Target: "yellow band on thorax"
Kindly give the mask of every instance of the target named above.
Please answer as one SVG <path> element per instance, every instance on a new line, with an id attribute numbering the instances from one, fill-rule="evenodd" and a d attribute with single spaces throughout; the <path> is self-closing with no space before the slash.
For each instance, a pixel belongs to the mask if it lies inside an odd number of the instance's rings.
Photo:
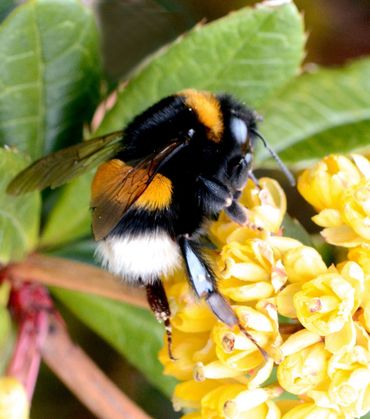
<path id="1" fill-rule="evenodd" d="M 187 89 L 179 93 L 185 98 L 185 103 L 196 112 L 200 122 L 208 129 L 209 137 L 212 141 L 220 142 L 223 131 L 223 119 L 219 101 L 214 95 L 208 92 L 195 90 L 191 89 Z"/>

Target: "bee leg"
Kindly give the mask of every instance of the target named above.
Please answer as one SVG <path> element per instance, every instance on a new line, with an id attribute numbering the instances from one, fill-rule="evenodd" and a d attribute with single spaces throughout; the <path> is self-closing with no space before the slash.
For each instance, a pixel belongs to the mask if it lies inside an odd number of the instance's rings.
<path id="1" fill-rule="evenodd" d="M 255 224 L 251 221 L 248 218 L 248 214 L 246 208 L 239 203 L 236 199 L 234 199 L 231 205 L 228 207 L 224 209 L 225 213 L 234 221 L 239 224 L 239 225 L 244 226 L 256 231 L 261 231 L 264 229 L 263 228 Z"/>
<path id="2" fill-rule="evenodd" d="M 258 186 L 258 182 L 251 170 L 252 162 L 252 153 L 247 153 L 237 164 L 233 166 L 229 174 L 228 181 L 232 190 L 234 191 L 232 204 L 224 209 L 226 214 L 234 221 L 241 225 L 246 226 L 255 230 L 260 230 L 262 229 L 248 220 L 248 214 L 245 208 L 239 204 L 238 200 L 249 178 Z"/>
<path id="3" fill-rule="evenodd" d="M 146 287 L 147 300 L 151 309 L 158 321 L 163 322 L 166 332 L 167 337 L 168 353 L 170 359 L 175 361 L 172 351 L 172 329 L 171 325 L 170 320 L 171 313 L 168 301 L 162 282 L 159 279 L 151 284 L 147 284 Z"/>
<path id="4" fill-rule="evenodd" d="M 238 163 L 231 168 L 228 178 L 228 180 L 232 190 L 236 192 L 239 192 L 243 190 L 249 178 L 251 178 L 254 182 L 256 179 L 252 172 L 252 165 L 253 157 L 251 153 L 247 153 L 244 157 L 242 157 Z"/>
<path id="5" fill-rule="evenodd" d="M 198 198 L 201 205 L 207 213 L 217 213 L 226 207 L 230 206 L 232 204 L 233 198 L 232 194 L 228 187 L 223 183 L 219 180 L 213 177 L 210 179 L 200 176 L 198 178 Z"/>
<path id="6" fill-rule="evenodd" d="M 204 298 L 211 309 L 218 319 L 230 327 L 238 326 L 242 333 L 255 344 L 265 359 L 269 358 L 267 353 L 259 346 L 255 340 L 244 327 L 240 322 L 229 303 L 219 292 L 217 288 L 213 272 L 207 262 L 202 256 L 198 247 L 194 242 L 183 236 L 179 240 L 179 245 L 184 258 L 190 284 L 199 298 Z"/>
<path id="7" fill-rule="evenodd" d="M 234 199 L 231 205 L 223 210 L 225 211 L 225 212 L 232 220 L 241 225 L 246 225 L 248 222 L 248 215 L 246 209 L 241 205 L 240 205 L 236 199 Z"/>

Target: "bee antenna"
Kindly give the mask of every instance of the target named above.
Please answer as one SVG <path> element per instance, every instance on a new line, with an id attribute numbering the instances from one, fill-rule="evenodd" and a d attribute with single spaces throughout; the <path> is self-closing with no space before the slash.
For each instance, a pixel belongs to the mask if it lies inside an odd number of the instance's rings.
<path id="1" fill-rule="evenodd" d="M 291 185 L 295 187 L 296 183 L 295 179 L 293 175 L 280 158 L 276 152 L 272 149 L 270 147 L 267 143 L 264 137 L 257 131 L 253 129 L 250 131 L 259 138 L 262 142 L 264 146 L 269 152 L 273 158 L 278 164 L 280 168 L 288 180 Z"/>

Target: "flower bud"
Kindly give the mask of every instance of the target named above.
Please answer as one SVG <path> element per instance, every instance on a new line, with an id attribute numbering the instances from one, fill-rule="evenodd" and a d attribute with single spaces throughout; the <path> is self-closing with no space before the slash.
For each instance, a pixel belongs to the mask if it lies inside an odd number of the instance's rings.
<path id="1" fill-rule="evenodd" d="M 341 370 L 334 373 L 331 379 L 329 387 L 329 397 L 340 407 L 347 417 L 360 417 L 366 414 L 370 409 L 370 400 L 368 396 L 370 391 L 370 369 L 368 368 L 358 368 L 353 371 L 349 371 Z"/>
<path id="2" fill-rule="evenodd" d="M 267 417 L 268 414 L 273 419 L 278 419 L 278 410 L 274 403 L 268 400 L 268 393 L 263 389 L 255 389 L 249 390 L 240 384 L 227 384 L 229 385 L 220 386 L 202 398 L 202 416 L 205 418 L 221 418 L 236 419 L 240 417 Z"/>
<path id="3" fill-rule="evenodd" d="M 355 297 L 355 293 L 350 283 L 344 279 L 341 275 L 334 273 L 327 273 L 317 277 L 317 278 L 303 284 L 301 290 L 294 295 L 294 303 L 299 321 L 309 330 L 324 336 L 341 330 L 351 316 L 354 307 Z"/>
<path id="4" fill-rule="evenodd" d="M 324 349 L 324 344 L 320 342 L 287 356 L 278 367 L 277 374 L 278 380 L 280 384 L 285 390 L 295 394 L 302 394 L 316 387 L 327 378 L 327 364 L 331 354 Z"/>
<path id="5" fill-rule="evenodd" d="M 299 246 L 301 247 L 294 248 L 288 251 L 283 258 L 283 263 L 290 282 L 299 282 L 308 281 L 326 272 L 327 268 L 320 254 L 313 248 L 306 246 Z"/>

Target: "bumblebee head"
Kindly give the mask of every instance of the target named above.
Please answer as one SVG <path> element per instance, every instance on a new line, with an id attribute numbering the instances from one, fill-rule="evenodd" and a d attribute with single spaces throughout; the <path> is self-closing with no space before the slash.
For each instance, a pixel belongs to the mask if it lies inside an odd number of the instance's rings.
<path id="1" fill-rule="evenodd" d="M 239 102 L 234 98 L 228 95 L 218 95 L 217 97 L 219 101 L 223 117 L 223 123 L 224 127 L 223 136 L 223 141 L 225 145 L 235 149 L 239 148 L 244 155 L 249 154 L 250 159 L 252 157 L 255 140 L 258 138 L 269 152 L 273 158 L 278 164 L 293 187 L 296 184 L 293 176 L 275 152 L 271 149 L 262 135 L 258 132 L 257 123 L 262 120 L 262 117 Z"/>
<path id="2" fill-rule="evenodd" d="M 222 94 L 217 96 L 222 113 L 224 130 L 223 135 L 223 142 L 228 146 L 234 148 L 239 148 L 243 154 L 253 151 L 253 146 L 257 130 L 257 124 L 261 117 L 254 111 L 248 108 L 229 95 Z"/>

